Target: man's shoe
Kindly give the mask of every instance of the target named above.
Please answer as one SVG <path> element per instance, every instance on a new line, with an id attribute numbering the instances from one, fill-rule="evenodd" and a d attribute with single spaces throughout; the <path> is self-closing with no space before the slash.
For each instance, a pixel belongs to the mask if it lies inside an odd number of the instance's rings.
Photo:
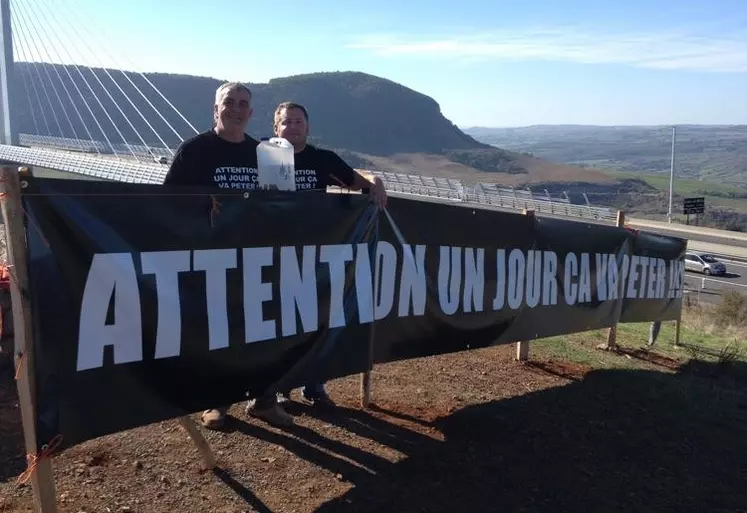
<path id="1" fill-rule="evenodd" d="M 323 389 L 319 391 L 315 391 L 312 393 L 303 392 L 304 401 L 314 406 L 334 407 L 336 406 L 334 402 Z"/>
<path id="2" fill-rule="evenodd" d="M 215 430 L 220 429 L 224 426 L 225 422 L 225 415 L 220 411 L 216 409 L 211 409 L 203 412 L 200 418 L 201 423 L 204 428 Z"/>
<path id="3" fill-rule="evenodd" d="M 275 403 L 271 406 L 262 408 L 258 408 L 254 402 L 254 404 L 250 403 L 246 409 L 246 413 L 251 416 L 263 420 L 271 425 L 282 426 L 290 426 L 294 424 L 294 418 L 286 412 L 283 409 L 278 403 Z"/>

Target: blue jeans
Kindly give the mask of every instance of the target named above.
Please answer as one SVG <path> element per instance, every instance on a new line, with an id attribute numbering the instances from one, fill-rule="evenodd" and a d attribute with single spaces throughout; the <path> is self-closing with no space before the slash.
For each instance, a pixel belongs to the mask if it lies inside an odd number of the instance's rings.
<path id="1" fill-rule="evenodd" d="M 304 387 L 303 392 L 304 396 L 311 397 L 322 395 L 325 394 L 324 383 L 318 383 L 316 384 L 308 384 Z"/>

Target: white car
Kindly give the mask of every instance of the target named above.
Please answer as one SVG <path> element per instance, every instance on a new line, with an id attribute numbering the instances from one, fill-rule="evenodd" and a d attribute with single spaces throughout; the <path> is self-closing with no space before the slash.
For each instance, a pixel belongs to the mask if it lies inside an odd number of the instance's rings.
<path id="1" fill-rule="evenodd" d="M 716 259 L 714 256 L 703 252 L 687 252 L 685 256 L 685 266 L 686 270 L 694 271 L 703 273 L 707 275 L 722 275 L 726 273 L 726 269 L 725 264 Z"/>

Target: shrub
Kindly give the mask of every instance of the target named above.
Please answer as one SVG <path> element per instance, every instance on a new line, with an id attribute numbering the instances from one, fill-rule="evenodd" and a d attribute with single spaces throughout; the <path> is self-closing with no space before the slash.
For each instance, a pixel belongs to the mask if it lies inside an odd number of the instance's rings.
<path id="1" fill-rule="evenodd" d="M 714 311 L 716 323 L 721 327 L 730 327 L 728 326 L 740 327 L 747 326 L 747 296 L 736 291 L 728 291 L 723 296 L 722 303 L 715 307 Z"/>

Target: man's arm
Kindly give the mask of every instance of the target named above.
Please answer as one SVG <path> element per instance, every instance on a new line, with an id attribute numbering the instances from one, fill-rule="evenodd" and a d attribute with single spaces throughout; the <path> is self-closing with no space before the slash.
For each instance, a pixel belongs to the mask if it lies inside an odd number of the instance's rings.
<path id="1" fill-rule="evenodd" d="M 360 190 L 370 195 L 372 200 L 381 208 L 386 207 L 387 201 L 387 195 L 383 183 L 380 178 L 375 176 L 371 181 L 342 160 L 336 153 L 330 151 L 330 162 L 328 163 L 330 175 L 333 182 L 337 182 L 337 185 L 354 190 Z"/>
<path id="2" fill-rule="evenodd" d="M 163 185 L 189 185 L 193 175 L 192 170 L 192 163 L 189 158 L 185 157 L 185 150 L 184 146 L 180 146 L 176 152 L 164 180 Z"/>

